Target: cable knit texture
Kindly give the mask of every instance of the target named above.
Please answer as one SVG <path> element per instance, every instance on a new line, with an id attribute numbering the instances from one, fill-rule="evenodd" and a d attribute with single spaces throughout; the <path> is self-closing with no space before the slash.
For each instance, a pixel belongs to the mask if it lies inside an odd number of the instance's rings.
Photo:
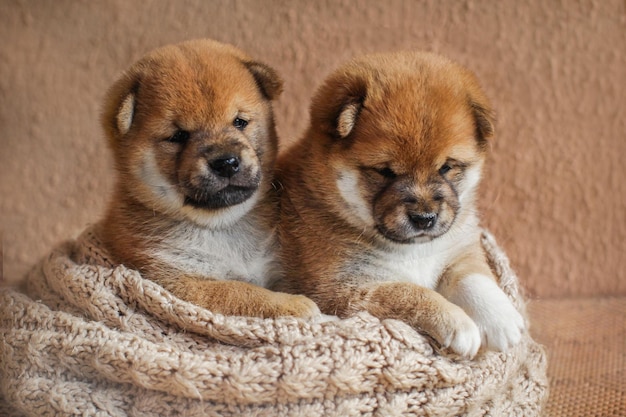
<path id="1" fill-rule="evenodd" d="M 155 283 L 142 278 L 138 272 L 112 264 L 92 228 L 87 230 L 75 241 L 63 243 L 39 263 L 27 276 L 25 294 L 6 289 L 0 293 L 0 405 L 0 411 L 10 415 L 41 416 L 78 415 L 101 416 L 408 416 L 539 416 L 547 394 L 545 351 L 527 335 L 519 345 L 507 353 L 484 352 L 471 362 L 434 349 L 428 339 L 396 319 L 381 321 L 365 313 L 335 322 L 314 323 L 292 318 L 266 319 L 221 316 L 176 298 Z M 507 258 L 487 232 L 482 241 L 502 287 L 525 315 L 525 307 Z"/>

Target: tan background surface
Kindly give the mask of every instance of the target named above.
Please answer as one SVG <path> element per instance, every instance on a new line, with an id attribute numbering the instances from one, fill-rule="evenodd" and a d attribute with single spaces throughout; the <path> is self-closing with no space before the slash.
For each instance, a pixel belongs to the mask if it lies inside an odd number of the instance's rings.
<path id="1" fill-rule="evenodd" d="M 276 68 L 286 79 L 286 90 L 276 106 L 279 133 L 284 143 L 297 137 L 308 123 L 308 100 L 320 80 L 342 61 L 359 53 L 413 48 L 442 52 L 475 70 L 498 111 L 498 130 L 482 191 L 484 224 L 491 229 L 504 247 L 528 292 L 536 297 L 626 294 L 626 168 L 626 3 L 622 0 L 516 1 L 427 0 L 421 1 L 159 1 L 0 0 L 0 227 L 4 240 L 4 273 L 9 280 L 17 279 L 57 241 L 73 237 L 102 214 L 113 183 L 111 160 L 97 119 L 104 91 L 131 62 L 154 47 L 190 38 L 209 37 L 234 44 Z"/>

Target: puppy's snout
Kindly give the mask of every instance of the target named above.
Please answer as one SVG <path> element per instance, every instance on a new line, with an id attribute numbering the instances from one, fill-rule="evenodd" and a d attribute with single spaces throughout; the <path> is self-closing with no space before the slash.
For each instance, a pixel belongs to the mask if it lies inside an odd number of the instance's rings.
<path id="1" fill-rule="evenodd" d="M 421 213 L 413 214 L 409 215 L 410 220 L 415 227 L 420 230 L 427 230 L 432 228 L 435 224 L 438 216 L 437 213 L 428 212 L 426 213 Z"/>
<path id="2" fill-rule="evenodd" d="M 218 175 L 222 177 L 229 178 L 233 176 L 239 172 L 240 168 L 240 161 L 239 157 L 231 155 L 226 155 L 213 160 L 209 164 L 212 170 Z"/>

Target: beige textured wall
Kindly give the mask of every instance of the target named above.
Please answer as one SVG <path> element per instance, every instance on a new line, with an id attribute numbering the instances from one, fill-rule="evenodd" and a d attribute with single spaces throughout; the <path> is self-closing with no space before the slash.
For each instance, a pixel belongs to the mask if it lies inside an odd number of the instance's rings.
<path id="1" fill-rule="evenodd" d="M 504 246 L 530 295 L 543 297 L 626 293 L 626 178 L 624 164 L 626 153 L 626 3 L 622 0 L 517 1 L 428 0 L 418 1 L 257 1 L 129 1 L 1 0 L 0 7 L 0 229 L 4 236 L 4 266 L 7 279 L 15 280 L 56 242 L 74 236 L 102 214 L 113 183 L 111 163 L 97 119 L 104 91 L 131 62 L 153 47 L 190 38 L 209 37 L 234 44 L 275 67 L 286 79 L 286 90 L 276 107 L 279 133 L 285 142 L 298 136 L 308 122 L 307 104 L 314 87 L 340 62 L 359 53 L 411 48 L 437 51 L 458 60 L 476 72 L 494 103 L 499 117 L 497 136 L 483 188 L 483 220 Z"/>

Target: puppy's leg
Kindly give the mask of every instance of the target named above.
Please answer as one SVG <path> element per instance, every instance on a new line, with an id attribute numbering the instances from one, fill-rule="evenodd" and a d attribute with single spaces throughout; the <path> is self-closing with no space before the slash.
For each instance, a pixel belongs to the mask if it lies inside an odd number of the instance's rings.
<path id="1" fill-rule="evenodd" d="M 195 304 L 220 314 L 240 316 L 250 316 L 266 318 L 273 318 L 285 316 L 294 316 L 304 318 L 318 317 L 321 313 L 319 309 L 313 301 L 304 296 L 276 292 L 248 283 L 237 281 L 230 281 L 214 280 L 189 276 L 181 276 L 175 279 L 154 279 L 176 296 L 184 300 Z"/>
<path id="2" fill-rule="evenodd" d="M 448 268 L 439 284 L 438 291 L 453 303 L 461 307 L 475 321 L 480 331 L 483 346 L 493 350 L 504 351 L 519 342 L 525 326 L 523 318 L 499 286 L 488 265 L 480 247 L 474 247 L 458 259 Z"/>
<path id="3" fill-rule="evenodd" d="M 477 327 L 468 315 L 459 307 L 451 303 L 435 291 L 410 283 L 387 282 L 370 285 L 359 290 L 348 303 L 349 309 L 348 314 L 361 310 L 366 310 L 371 314 L 381 319 L 393 318 L 401 320 L 414 327 L 427 333 L 444 347 L 449 348 L 457 354 L 470 358 L 476 354 L 480 346 L 480 336 Z"/>

